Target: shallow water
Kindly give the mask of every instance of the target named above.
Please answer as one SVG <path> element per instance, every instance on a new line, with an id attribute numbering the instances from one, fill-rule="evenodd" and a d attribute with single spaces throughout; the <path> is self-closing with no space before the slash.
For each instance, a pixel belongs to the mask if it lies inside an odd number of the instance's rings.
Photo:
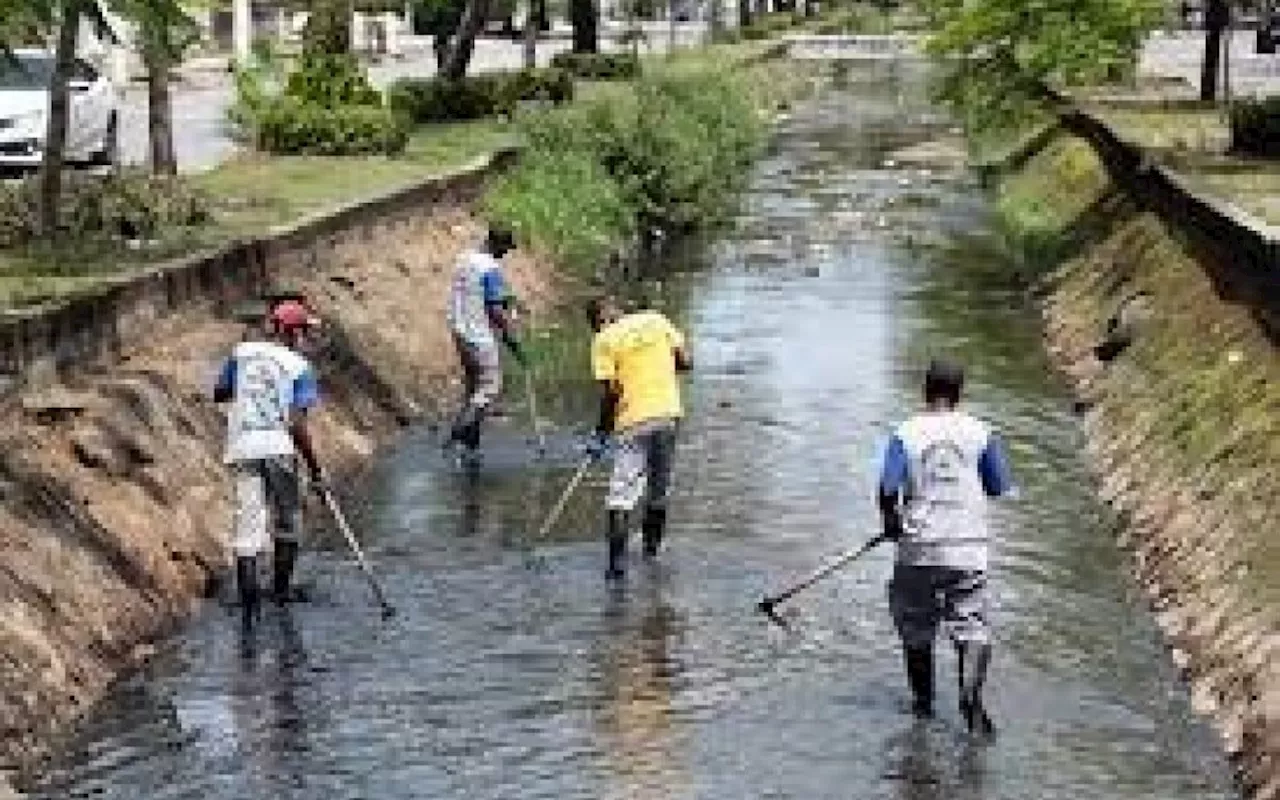
<path id="1" fill-rule="evenodd" d="M 689 381 L 668 548 L 656 568 L 636 566 L 621 589 L 603 582 L 602 474 L 592 474 L 531 568 L 528 541 L 574 466 L 562 434 L 547 461 L 531 461 L 522 416 L 494 426 L 486 465 L 474 479 L 446 467 L 427 431 L 409 436 L 380 463 L 355 518 L 400 616 L 381 624 L 359 575 L 332 539 L 300 566 L 314 602 L 267 612 L 256 634 L 242 638 L 235 612 L 212 606 L 148 670 L 121 687 L 31 793 L 38 798 L 325 798 L 908 798 L 919 799 L 1233 798 L 1226 767 L 1167 665 L 1154 627 L 1126 580 L 1105 512 L 1092 497 L 1070 404 L 1040 350 L 1038 322 L 1009 281 L 981 192 L 963 176 L 882 167 L 888 151 L 927 139 L 947 124 L 930 113 L 917 73 L 901 67 L 852 74 L 851 85 L 796 111 L 759 167 L 733 227 L 688 256 L 664 289 L 690 336 L 697 369 Z M 953 659 L 940 649 L 940 719 L 927 725 L 912 720 L 883 592 L 892 554 L 885 548 L 791 601 L 791 631 L 770 625 L 752 608 L 761 595 L 875 533 L 874 460 L 892 425 L 915 405 L 922 361 L 940 350 L 958 355 L 970 366 L 971 402 L 1008 440 L 1022 495 L 997 509 L 997 648 L 990 702 L 1003 736 L 990 748 L 970 745 L 954 714 Z M 587 420 L 580 375 L 549 408 Z"/>

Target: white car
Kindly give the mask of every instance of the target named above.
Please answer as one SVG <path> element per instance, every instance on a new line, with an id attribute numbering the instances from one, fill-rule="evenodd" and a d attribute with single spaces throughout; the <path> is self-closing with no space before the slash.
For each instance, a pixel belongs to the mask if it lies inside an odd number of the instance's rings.
<path id="1" fill-rule="evenodd" d="M 18 48 L 9 59 L 0 54 L 0 168 L 28 168 L 40 165 L 46 136 L 50 79 L 54 65 L 54 54 L 46 50 Z M 117 161 L 119 125 L 118 93 L 110 81 L 85 60 L 77 59 L 70 83 L 70 117 L 67 131 L 66 158 L 68 163 L 111 165 Z"/>

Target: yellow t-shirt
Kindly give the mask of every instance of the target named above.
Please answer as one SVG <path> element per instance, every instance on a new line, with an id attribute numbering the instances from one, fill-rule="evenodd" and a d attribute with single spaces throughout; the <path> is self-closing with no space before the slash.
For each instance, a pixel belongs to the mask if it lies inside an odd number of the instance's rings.
<path id="1" fill-rule="evenodd" d="M 615 425 L 618 430 L 624 430 L 644 421 L 662 418 L 678 418 L 682 416 L 680 389 L 677 377 L 674 350 L 684 347 L 684 336 L 661 314 L 654 311 L 643 311 L 627 315 L 600 330 L 594 337 L 592 344 L 592 369 L 596 380 L 613 382 L 619 388 L 620 398 Z"/>

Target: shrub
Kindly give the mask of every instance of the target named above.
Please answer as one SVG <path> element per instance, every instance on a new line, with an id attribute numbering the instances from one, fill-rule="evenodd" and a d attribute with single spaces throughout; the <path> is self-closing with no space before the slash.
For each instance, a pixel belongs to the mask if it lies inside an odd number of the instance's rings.
<path id="1" fill-rule="evenodd" d="M 303 56 L 298 68 L 289 74 L 283 92 L 285 96 L 306 103 L 330 108 L 342 106 L 382 106 L 384 101 L 382 93 L 371 84 L 355 57 L 349 54 L 308 54 Z"/>
<path id="2" fill-rule="evenodd" d="M 198 227 L 210 221 L 210 208 L 207 198 L 182 178 L 151 175 L 141 170 L 129 170 L 100 177 L 67 173 L 58 214 L 59 229 L 75 239 L 91 238 L 96 235 L 133 240 L 157 239 L 174 229 Z M 15 247 L 27 244 L 36 239 L 39 231 L 39 178 L 32 177 L 21 181 L 0 186 L 0 247 Z"/>
<path id="3" fill-rule="evenodd" d="M 757 153 L 765 137 L 755 95 L 743 78 L 700 70 L 682 73 L 675 71 L 640 78 L 633 90 L 604 94 L 565 109 L 536 112 L 523 117 L 520 124 L 527 144 L 522 162 L 493 188 L 490 212 L 568 261 L 598 258 L 617 236 L 639 229 L 688 230 L 714 221 L 726 208 L 744 173 L 744 167 Z"/>
<path id="4" fill-rule="evenodd" d="M 379 154 L 393 155 L 402 152 L 407 141 L 407 125 L 389 110 L 380 91 L 370 83 L 356 59 L 349 54 L 308 53 L 287 76 L 276 60 L 266 56 L 235 72 L 236 100 L 227 114 L 241 139 L 250 142 L 256 149 L 277 154 L 348 155 Z"/>
<path id="5" fill-rule="evenodd" d="M 634 214 L 619 186 L 588 152 L 562 151 L 536 151 L 526 156 L 515 169 L 499 180 L 485 196 L 484 204 L 486 215 L 509 226 L 525 241 L 532 241 L 562 263 L 571 267 L 586 267 L 599 262 L 613 245 L 630 233 L 634 225 Z"/>
<path id="6" fill-rule="evenodd" d="M 742 27 L 739 31 L 741 38 L 747 40 L 759 40 L 766 39 L 795 27 L 798 23 L 795 15 L 790 12 L 776 12 L 770 14 L 757 16 L 749 25 Z"/>
<path id="7" fill-rule="evenodd" d="M 1280 157 L 1280 96 L 1274 96 L 1261 100 L 1241 101 L 1234 105 L 1230 113 L 1231 149 L 1238 153 L 1266 157 Z"/>
<path id="8" fill-rule="evenodd" d="M 403 152 L 408 140 L 408 124 L 386 107 L 369 105 L 353 105 L 326 107 L 285 96 L 260 113 L 257 120 L 255 146 L 260 150 L 277 154 L 343 156 L 376 154 L 395 155 Z"/>
<path id="9" fill-rule="evenodd" d="M 563 69 L 574 77 L 591 80 L 624 80 L 637 77 L 640 73 L 640 59 L 633 53 L 584 53 L 562 52 L 554 56 L 551 63 L 553 67 Z"/>
<path id="10" fill-rule="evenodd" d="M 422 79 L 402 79 L 395 82 L 389 92 L 390 107 L 398 114 L 418 124 L 479 119 L 493 116 L 514 114 L 521 102 L 540 100 L 560 105 L 573 98 L 572 78 L 565 70 L 554 68 L 471 76 L 455 81 L 438 78 Z"/>

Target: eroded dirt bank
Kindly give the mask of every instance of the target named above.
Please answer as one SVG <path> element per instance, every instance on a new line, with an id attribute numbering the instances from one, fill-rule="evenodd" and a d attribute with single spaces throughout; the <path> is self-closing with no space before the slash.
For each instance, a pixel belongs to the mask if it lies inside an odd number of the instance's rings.
<path id="1" fill-rule="evenodd" d="M 1112 185 L 1092 151 L 1080 140 L 1064 138 L 1049 146 L 1001 186 L 1001 208 L 1016 230 L 1041 244 L 1053 237 L 1073 253 L 1043 281 L 1047 338 L 1054 359 L 1076 386 L 1082 401 L 1090 456 L 1106 500 L 1123 514 L 1119 538 L 1167 636 L 1173 658 L 1191 684 L 1194 708 L 1214 719 L 1226 750 L 1233 755 L 1250 798 L 1280 798 L 1280 579 L 1280 356 L 1254 320 L 1248 297 L 1231 297 L 1231 288 L 1205 254 L 1153 215 L 1140 212 Z"/>
<path id="2" fill-rule="evenodd" d="M 214 369 L 244 329 L 211 308 L 195 308 L 157 322 L 146 343 L 125 352 L 118 362 L 51 387 L 29 390 L 5 404 L 0 435 L 0 654 L 0 749 L 10 770 L 28 761 L 102 694 L 119 671 L 146 658 L 152 642 L 182 620 L 201 596 L 211 593 L 228 562 L 230 486 L 221 463 L 222 415 L 207 398 Z M 341 237 L 322 258 L 300 257 L 268 265 L 274 283 L 304 289 L 325 318 L 328 333 L 319 358 L 325 402 L 316 422 L 321 454 L 334 472 L 352 472 L 401 424 L 452 402 L 457 391 L 453 350 L 442 320 L 445 291 L 455 257 L 480 237 L 481 227 L 465 200 L 449 200 L 367 235 Z M 547 263 L 517 252 L 508 257 L 509 276 L 522 300 L 535 310 L 548 307 L 556 293 Z"/>

